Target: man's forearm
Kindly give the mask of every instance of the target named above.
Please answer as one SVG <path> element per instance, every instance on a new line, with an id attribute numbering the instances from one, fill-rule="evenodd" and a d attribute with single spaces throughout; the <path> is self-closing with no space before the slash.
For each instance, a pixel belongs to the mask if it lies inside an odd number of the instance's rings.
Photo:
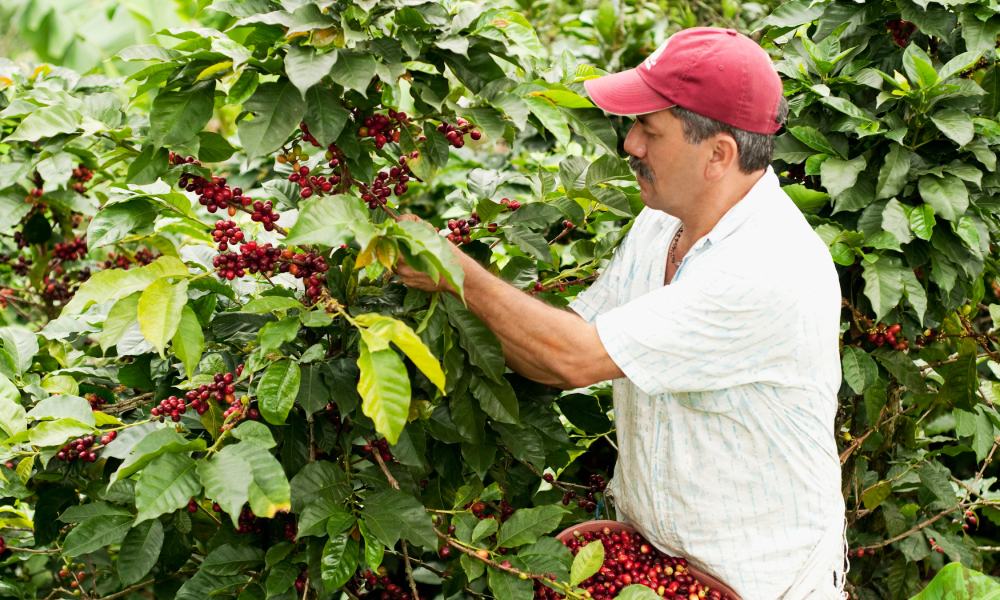
<path id="1" fill-rule="evenodd" d="M 469 307 L 499 338 L 508 364 L 514 371 L 530 379 L 561 388 L 573 387 L 565 376 L 566 353 L 577 330 L 586 323 L 577 315 L 555 308 L 519 290 L 488 272 L 473 259 L 463 255 L 462 261 L 465 272 L 465 297 Z"/>

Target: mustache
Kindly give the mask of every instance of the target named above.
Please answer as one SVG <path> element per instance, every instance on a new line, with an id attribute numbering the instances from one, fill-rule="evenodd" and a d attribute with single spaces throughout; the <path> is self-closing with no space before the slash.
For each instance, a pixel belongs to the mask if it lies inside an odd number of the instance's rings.
<path id="1" fill-rule="evenodd" d="M 640 160 L 634 156 L 630 156 L 628 160 L 630 168 L 634 171 L 637 177 L 640 177 L 651 183 L 655 180 L 651 169 Z"/>

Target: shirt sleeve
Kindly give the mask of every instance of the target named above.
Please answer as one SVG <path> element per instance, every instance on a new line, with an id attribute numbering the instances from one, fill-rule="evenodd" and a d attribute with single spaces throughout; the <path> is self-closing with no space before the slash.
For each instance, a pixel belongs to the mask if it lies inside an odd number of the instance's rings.
<path id="1" fill-rule="evenodd" d="M 598 334 L 611 359 L 637 387 L 648 394 L 695 392 L 715 390 L 758 382 L 782 383 L 775 380 L 792 359 L 794 334 L 790 332 L 785 319 L 792 318 L 785 294 L 736 274 L 713 273 L 694 273 L 598 316 L 596 322 Z"/>
<path id="2" fill-rule="evenodd" d="M 568 306 L 589 323 L 593 323 L 597 316 L 614 308 L 619 305 L 619 294 L 622 282 L 627 278 L 629 265 L 634 264 L 633 260 L 630 256 L 631 249 L 635 244 L 634 240 L 641 215 L 633 223 L 632 227 L 616 249 L 606 268 L 590 286 L 576 297 Z"/>

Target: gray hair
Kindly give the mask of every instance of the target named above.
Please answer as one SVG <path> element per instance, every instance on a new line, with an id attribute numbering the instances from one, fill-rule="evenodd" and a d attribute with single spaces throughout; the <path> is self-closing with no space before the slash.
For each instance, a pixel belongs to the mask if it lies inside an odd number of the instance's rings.
<path id="1" fill-rule="evenodd" d="M 688 143 L 697 144 L 719 133 L 725 133 L 733 137 L 737 146 L 740 171 L 747 174 L 767 168 L 771 160 L 774 147 L 774 135 L 749 132 L 701 115 L 676 105 L 670 110 L 681 120 L 685 139 Z M 788 103 L 782 96 L 777 110 L 776 123 L 783 124 L 788 114 Z"/>

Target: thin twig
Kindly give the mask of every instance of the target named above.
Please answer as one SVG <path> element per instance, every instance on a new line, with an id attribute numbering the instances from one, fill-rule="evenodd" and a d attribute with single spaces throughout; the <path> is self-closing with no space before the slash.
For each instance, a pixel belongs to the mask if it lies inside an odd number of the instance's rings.
<path id="1" fill-rule="evenodd" d="M 141 589 L 154 583 L 156 579 L 149 579 L 145 581 L 135 584 L 115 593 L 96 599 L 97 600 L 113 600 L 127 595 L 136 590 Z"/>
<path id="2" fill-rule="evenodd" d="M 927 527 L 951 513 L 963 508 L 962 504 L 957 505 L 945 510 L 930 518 L 920 523 L 898 535 L 878 543 L 868 545 L 861 547 L 865 550 L 873 550 L 882 548 L 905 538 L 912 534 L 917 532 Z"/>
<path id="3" fill-rule="evenodd" d="M 102 412 L 113 415 L 120 414 L 136 408 L 144 403 L 148 400 L 152 399 L 154 394 L 151 391 L 134 397 L 127 400 L 110 405 L 102 409 Z"/>
<path id="4" fill-rule="evenodd" d="M 404 567 L 411 592 L 415 600 L 419 600 L 419 595 L 413 573 L 408 551 L 408 546 L 406 540 L 401 540 L 402 553 L 404 561 Z M 401 489 L 398 482 L 389 471 L 385 463 L 382 459 L 378 451 L 372 451 L 372 455 L 379 466 L 391 487 L 397 490 Z"/>

